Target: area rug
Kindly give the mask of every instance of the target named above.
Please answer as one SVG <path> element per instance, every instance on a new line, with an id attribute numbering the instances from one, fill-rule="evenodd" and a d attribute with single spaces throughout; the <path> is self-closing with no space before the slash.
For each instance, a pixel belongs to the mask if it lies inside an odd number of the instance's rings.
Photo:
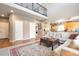
<path id="1" fill-rule="evenodd" d="M 26 45 L 22 47 L 21 45 L 21 47 L 11 48 L 10 51 L 10 55 L 13 56 L 53 56 L 54 54 L 52 50 L 51 51 L 51 47 L 47 47 L 39 44 L 40 43 L 34 43 L 36 44 Z"/>

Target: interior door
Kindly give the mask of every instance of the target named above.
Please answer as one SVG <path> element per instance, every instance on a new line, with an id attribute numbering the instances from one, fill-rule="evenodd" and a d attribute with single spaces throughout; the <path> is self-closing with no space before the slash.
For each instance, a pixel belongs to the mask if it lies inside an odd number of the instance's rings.
<path id="1" fill-rule="evenodd" d="M 36 34 L 35 25 L 37 24 L 33 23 L 30 23 L 30 38 L 35 38 Z"/>

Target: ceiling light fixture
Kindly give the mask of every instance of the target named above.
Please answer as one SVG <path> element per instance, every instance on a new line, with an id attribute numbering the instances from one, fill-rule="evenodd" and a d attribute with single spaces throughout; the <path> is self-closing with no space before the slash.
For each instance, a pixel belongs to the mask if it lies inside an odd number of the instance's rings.
<path id="1" fill-rule="evenodd" d="M 1 16 L 4 17 L 6 15 L 2 14 Z"/>
<path id="2" fill-rule="evenodd" d="M 15 11 L 11 10 L 9 11 L 12 13 Z"/>

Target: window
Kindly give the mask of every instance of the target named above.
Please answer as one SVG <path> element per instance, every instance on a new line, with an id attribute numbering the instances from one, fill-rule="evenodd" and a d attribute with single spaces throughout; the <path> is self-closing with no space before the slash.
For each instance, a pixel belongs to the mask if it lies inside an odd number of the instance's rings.
<path id="1" fill-rule="evenodd" d="M 63 25 L 59 25 L 57 31 L 64 31 L 64 25 L 62 24 Z"/>

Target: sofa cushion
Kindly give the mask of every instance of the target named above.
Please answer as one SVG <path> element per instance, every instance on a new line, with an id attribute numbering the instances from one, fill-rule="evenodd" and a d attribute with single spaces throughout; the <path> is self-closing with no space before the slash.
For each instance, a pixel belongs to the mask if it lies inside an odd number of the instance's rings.
<path id="1" fill-rule="evenodd" d="M 74 40 L 79 34 L 72 34 L 69 36 L 69 40 L 70 39 Z"/>

